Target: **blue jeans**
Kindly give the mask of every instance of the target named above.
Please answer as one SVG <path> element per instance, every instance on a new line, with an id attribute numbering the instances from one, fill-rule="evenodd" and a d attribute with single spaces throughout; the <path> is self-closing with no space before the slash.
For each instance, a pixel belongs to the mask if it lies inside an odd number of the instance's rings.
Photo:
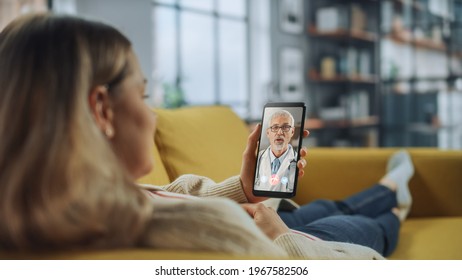
<path id="1" fill-rule="evenodd" d="M 352 243 L 370 247 L 385 256 L 390 255 L 396 247 L 398 240 L 400 224 L 398 217 L 391 212 L 392 208 L 397 207 L 396 194 L 388 188 L 378 184 L 372 187 L 350 197 L 342 201 L 318 200 L 302 206 L 294 211 L 278 211 L 279 215 L 289 228 L 304 232 L 315 236 L 326 241 L 332 241 Z"/>

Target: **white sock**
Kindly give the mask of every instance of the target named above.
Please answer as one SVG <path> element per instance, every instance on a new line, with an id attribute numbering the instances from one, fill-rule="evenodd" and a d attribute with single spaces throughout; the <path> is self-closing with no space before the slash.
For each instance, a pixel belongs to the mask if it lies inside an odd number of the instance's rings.
<path id="1" fill-rule="evenodd" d="M 409 190 L 408 183 L 410 179 L 414 173 L 414 168 L 409 153 L 403 150 L 400 150 L 392 155 L 388 162 L 387 167 L 387 173 L 384 177 L 396 183 L 397 185 L 396 193 L 398 206 L 400 210 L 400 220 L 404 221 L 408 214 L 410 210 L 412 203 L 412 198 L 411 194 Z"/>

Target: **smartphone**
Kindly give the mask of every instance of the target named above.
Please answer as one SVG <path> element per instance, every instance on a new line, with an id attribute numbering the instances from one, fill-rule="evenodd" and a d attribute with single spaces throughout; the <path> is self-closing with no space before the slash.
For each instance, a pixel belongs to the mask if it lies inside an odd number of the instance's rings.
<path id="1" fill-rule="evenodd" d="M 295 196 L 298 177 L 298 170 L 297 163 L 300 158 L 300 150 L 302 145 L 306 108 L 305 104 L 300 102 L 281 103 L 269 103 L 264 106 L 262 121 L 262 128 L 259 140 L 258 151 L 254 178 L 253 195 L 258 196 L 288 198 Z"/>

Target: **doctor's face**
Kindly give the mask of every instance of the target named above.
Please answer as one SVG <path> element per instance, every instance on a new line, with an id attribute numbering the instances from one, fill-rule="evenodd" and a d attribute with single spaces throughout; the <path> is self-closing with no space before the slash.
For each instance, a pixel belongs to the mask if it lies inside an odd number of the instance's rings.
<path id="1" fill-rule="evenodd" d="M 278 157 L 282 155 L 287 149 L 290 141 L 294 134 L 294 128 L 290 118 L 286 116 L 275 116 L 271 121 L 270 126 L 267 130 L 266 133 L 270 143 L 271 149 L 274 155 Z"/>

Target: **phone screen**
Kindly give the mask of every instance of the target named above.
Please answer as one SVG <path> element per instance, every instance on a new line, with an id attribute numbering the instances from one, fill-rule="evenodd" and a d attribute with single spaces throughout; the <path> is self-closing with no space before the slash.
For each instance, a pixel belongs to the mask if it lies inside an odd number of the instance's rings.
<path id="1" fill-rule="evenodd" d="M 297 163 L 299 159 L 299 154 L 303 138 L 304 123 L 306 111 L 306 107 L 304 103 L 269 103 L 264 106 L 262 121 L 262 128 L 259 143 L 254 180 L 253 194 L 257 196 L 276 197 L 286 198 L 295 196 L 298 176 L 298 172 Z"/>

